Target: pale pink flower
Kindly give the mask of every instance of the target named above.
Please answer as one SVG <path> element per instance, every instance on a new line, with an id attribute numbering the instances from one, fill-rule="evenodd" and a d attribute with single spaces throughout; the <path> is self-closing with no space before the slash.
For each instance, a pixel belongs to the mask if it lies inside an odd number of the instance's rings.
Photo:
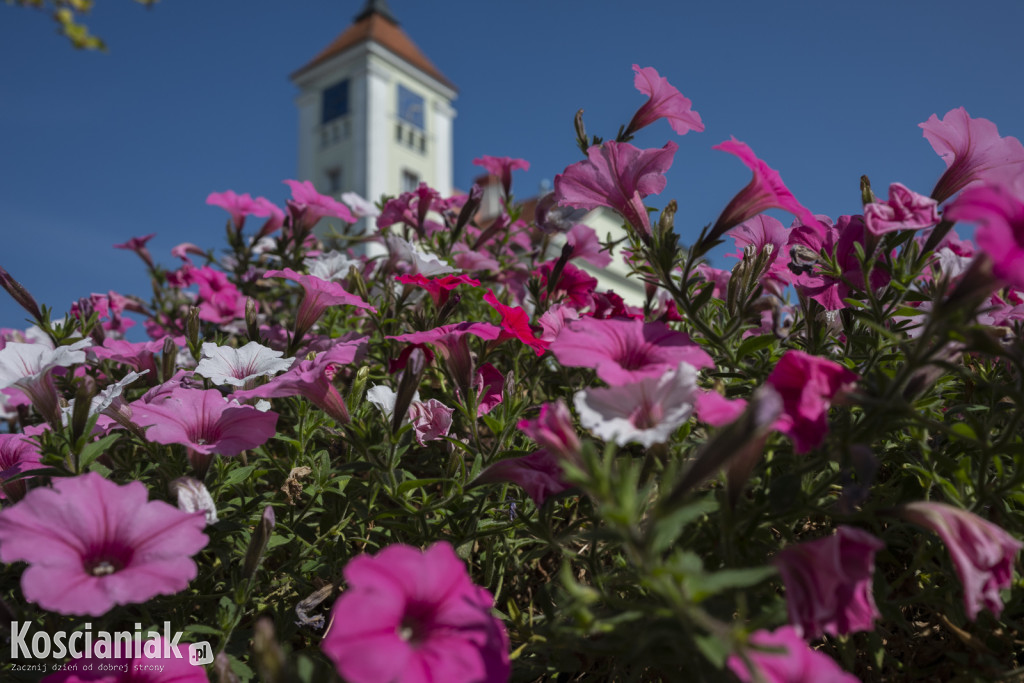
<path id="1" fill-rule="evenodd" d="M 202 345 L 202 356 L 194 372 L 209 379 L 216 385 L 228 385 L 243 387 L 260 377 L 271 376 L 289 369 L 293 363 L 293 359 L 284 359 L 282 351 L 274 350 L 255 342 L 250 342 L 240 348 L 221 346 L 205 341 Z"/>
<path id="2" fill-rule="evenodd" d="M 736 155 L 753 173 L 753 177 L 749 184 L 732 199 L 723 211 L 709 234 L 708 239 L 715 240 L 732 228 L 771 208 L 778 208 L 792 213 L 806 225 L 815 228 L 819 227 L 818 221 L 810 211 L 797 201 L 782 180 L 780 174 L 755 155 L 749 146 L 735 138 L 712 147 Z"/>
<path id="3" fill-rule="evenodd" d="M 303 262 L 308 271 L 309 275 L 327 281 L 343 280 L 348 276 L 353 265 L 361 272 L 363 265 L 358 259 L 352 259 L 338 251 L 331 251 L 312 257 L 305 258 Z"/>
<path id="4" fill-rule="evenodd" d="M 873 629 L 875 620 L 880 616 L 873 597 L 874 554 L 885 546 L 881 540 L 867 532 L 848 526 L 840 526 L 834 535 L 788 546 L 780 551 L 773 562 L 781 574 L 785 587 L 790 622 L 805 639 L 814 640 L 826 633 L 836 636 Z"/>
<path id="5" fill-rule="evenodd" d="M 975 233 L 975 240 L 980 250 L 986 253 L 993 263 L 992 272 L 998 277 L 1016 287 L 1024 288 L 1024 202 L 1004 187 L 995 185 L 968 188 L 945 210 L 945 217 L 952 220 L 962 220 L 975 222 L 979 225 Z"/>
<path id="6" fill-rule="evenodd" d="M 660 377 L 667 371 L 677 368 L 680 362 L 685 362 L 698 369 L 714 367 L 711 357 L 685 334 L 671 329 L 663 323 L 621 318 L 600 320 L 589 317 L 567 323 L 549 348 L 562 365 L 572 367 L 591 367 L 596 369 L 599 378 L 611 385 L 620 385 L 651 377 Z"/>
<path id="7" fill-rule="evenodd" d="M 542 332 L 538 335 L 541 340 L 548 343 L 553 342 L 561 331 L 569 322 L 580 319 L 580 313 L 575 308 L 560 303 L 550 306 L 537 320 Z"/>
<path id="8" fill-rule="evenodd" d="M 806 453 L 822 443 L 828 430 L 827 413 L 833 400 L 850 389 L 859 379 L 858 375 L 833 361 L 796 350 L 786 350 L 765 382 L 774 388 L 783 399 L 783 414 L 776 423 L 776 428 L 791 438 L 797 453 Z"/>
<path id="9" fill-rule="evenodd" d="M 904 505 L 901 512 L 905 518 L 937 533 L 946 545 L 964 590 L 964 607 L 969 619 L 974 620 L 983 608 L 998 616 L 1003 606 L 999 590 L 1011 587 L 1014 572 L 1013 567 L 1015 559 L 1024 544 L 1000 527 L 966 510 L 942 503 L 921 501 Z"/>
<path id="10" fill-rule="evenodd" d="M 101 345 L 95 345 L 88 348 L 87 353 L 96 360 L 109 360 L 129 367 L 133 370 L 142 373 L 150 370 L 152 378 L 157 375 L 156 354 L 162 352 L 166 337 L 161 339 L 145 342 L 131 342 L 126 340 L 109 338 L 105 339 Z"/>
<path id="11" fill-rule="evenodd" d="M 427 276 L 435 276 L 452 272 L 456 270 L 435 255 L 424 252 L 408 241 L 396 235 L 389 234 L 385 236 L 385 241 L 395 265 L 403 267 L 409 273 Z"/>
<path id="12" fill-rule="evenodd" d="M 692 109 L 692 102 L 684 96 L 652 67 L 641 68 L 635 63 L 632 67 L 635 74 L 634 85 L 640 92 L 649 96 L 648 101 L 635 113 L 626 130 L 626 135 L 630 135 L 661 118 L 666 119 L 677 134 L 683 135 L 692 130 L 700 133 L 704 128 L 700 115 Z"/>
<path id="13" fill-rule="evenodd" d="M 516 158 L 487 156 L 485 155 L 480 158 L 474 159 L 472 163 L 477 166 L 483 167 L 490 174 L 500 179 L 505 197 L 510 196 L 511 180 L 511 172 L 517 170 L 529 170 L 530 164 L 525 160 Z"/>
<path id="14" fill-rule="evenodd" d="M 208 683 L 209 679 L 203 666 L 192 665 L 189 660 L 189 651 L 187 645 L 173 645 L 163 636 L 124 644 L 123 654 L 129 656 L 115 657 L 109 656 L 110 650 L 100 651 L 102 641 L 93 643 L 93 652 L 98 656 L 90 656 L 86 653 L 67 662 L 61 670 L 43 679 L 42 683 Z M 111 647 L 121 647 L 122 641 L 115 640 Z M 137 651 L 142 656 L 133 656 Z"/>
<path id="15" fill-rule="evenodd" d="M 380 215 L 379 209 L 371 202 L 354 192 L 346 192 L 341 194 L 341 199 L 351 210 L 354 216 L 358 218 L 371 217 L 376 217 Z"/>
<path id="16" fill-rule="evenodd" d="M 138 401 L 132 404 L 133 421 L 141 427 L 148 427 L 145 438 L 156 443 L 185 445 L 194 452 L 207 455 L 216 453 L 225 456 L 235 456 L 243 451 L 261 445 L 274 436 L 278 414 L 271 412 L 262 412 L 252 407 L 229 401 L 216 390 L 204 390 L 176 388 L 148 403 Z"/>
<path id="17" fill-rule="evenodd" d="M 937 183 L 930 195 L 940 204 L 961 190 L 977 182 L 1012 186 L 1016 177 L 1024 173 L 1024 145 L 1015 137 L 1001 137 L 995 124 L 987 119 L 970 117 L 964 108 L 949 110 L 940 121 L 934 113 L 926 122 L 919 124 L 925 137 L 947 165 L 947 169 Z"/>
<path id="18" fill-rule="evenodd" d="M 864 206 L 864 220 L 868 231 L 875 235 L 879 235 L 900 230 L 926 228 L 938 224 L 939 218 L 936 200 L 916 193 L 899 183 L 892 183 L 889 188 L 889 196 L 886 202 L 875 201 Z"/>
<path id="19" fill-rule="evenodd" d="M 650 194 L 658 194 L 665 188 L 667 180 L 664 174 L 671 165 L 678 145 L 671 141 L 661 148 L 641 150 L 627 143 L 608 141 L 599 146 L 592 146 L 588 151 L 588 159 L 570 166 L 561 174 L 556 175 L 554 183 L 556 198 L 559 204 L 584 209 L 605 207 L 618 211 L 642 236 L 649 237 L 651 231 L 649 218 L 642 199 Z"/>
<path id="20" fill-rule="evenodd" d="M 697 398 L 696 369 L 684 361 L 673 369 L 665 371 L 656 377 L 647 377 L 634 382 L 606 388 L 591 388 L 574 394 L 574 404 L 582 426 L 600 438 L 623 446 L 629 443 L 639 443 L 645 447 L 667 442 L 678 428 L 689 419 Z"/>
<path id="21" fill-rule="evenodd" d="M 489 592 L 473 584 L 462 562 L 448 543 L 439 541 L 424 551 L 401 544 L 388 546 L 374 556 L 361 555 L 350 561 L 343 571 L 348 587 L 334 605 L 330 627 L 320 646 L 343 677 L 352 683 L 381 683 L 387 681 L 402 681 L 406 683 L 504 683 L 509 675 L 508 638 L 503 624 L 490 613 L 494 600 Z"/>
<path id="22" fill-rule="evenodd" d="M 207 545 L 202 514 L 186 514 L 161 501 L 149 501 L 146 487 L 139 481 L 120 486 L 94 473 L 71 478 L 53 478 L 52 488 L 35 488 L 19 503 L 0 512 L 0 560 L 6 563 L 21 561 L 29 563 L 20 580 L 25 598 L 45 609 L 64 614 L 102 616 L 116 605 L 142 603 L 155 596 L 175 593 L 185 589 L 198 572 L 192 556 Z"/>
<path id="23" fill-rule="evenodd" d="M 537 506 L 541 506 L 548 497 L 567 490 L 573 486 L 565 480 L 560 458 L 544 449 L 540 449 L 528 455 L 500 460 L 485 468 L 473 482 L 473 485 L 503 482 L 511 482 L 521 487 Z"/>
<path id="24" fill-rule="evenodd" d="M 448 435 L 452 422 L 453 409 L 446 406 L 436 399 L 430 399 L 426 402 L 418 401 L 413 401 L 408 409 L 407 418 L 412 424 L 416 441 L 420 446 L 424 446 L 425 442 L 436 440 Z"/>
<path id="25" fill-rule="evenodd" d="M 860 683 L 856 677 L 842 670 L 836 662 L 827 655 L 810 647 L 791 625 L 773 631 L 759 630 L 750 635 L 749 641 L 752 645 L 767 648 L 763 650 L 749 648 L 746 653 L 756 670 L 756 675 L 738 655 L 733 654 L 727 659 L 728 668 L 744 683 L 759 681 L 766 683 Z"/>

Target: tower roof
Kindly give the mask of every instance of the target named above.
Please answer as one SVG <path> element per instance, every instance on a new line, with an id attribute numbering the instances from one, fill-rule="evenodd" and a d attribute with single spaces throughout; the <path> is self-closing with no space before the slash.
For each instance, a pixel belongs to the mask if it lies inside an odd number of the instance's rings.
<path id="1" fill-rule="evenodd" d="M 453 90 L 458 90 L 420 50 L 399 26 L 397 21 L 388 8 L 386 0 L 368 0 L 364 9 L 356 16 L 353 24 L 340 34 L 337 38 L 305 65 L 291 74 L 293 79 L 320 64 L 366 41 L 376 42 L 407 62 Z"/>

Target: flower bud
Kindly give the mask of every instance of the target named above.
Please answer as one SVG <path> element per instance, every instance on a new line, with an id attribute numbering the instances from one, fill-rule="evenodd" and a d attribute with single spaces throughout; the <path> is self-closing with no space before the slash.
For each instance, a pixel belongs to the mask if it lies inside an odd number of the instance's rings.
<path id="1" fill-rule="evenodd" d="M 190 477 L 180 477 L 170 482 L 169 487 L 170 492 L 176 496 L 178 509 L 188 513 L 203 512 L 205 516 L 207 526 L 217 523 L 218 519 L 215 504 L 209 492 L 201 481 Z"/>
<path id="2" fill-rule="evenodd" d="M 252 534 L 243 565 L 243 577 L 251 581 L 262 560 L 265 551 L 276 523 L 275 515 L 272 506 L 266 505 L 260 520 Z"/>
<path id="3" fill-rule="evenodd" d="M 0 267 L 0 284 L 12 297 L 21 306 L 38 322 L 42 322 L 43 318 L 42 314 L 37 303 L 30 293 L 18 282 L 12 278 L 6 270 Z"/>

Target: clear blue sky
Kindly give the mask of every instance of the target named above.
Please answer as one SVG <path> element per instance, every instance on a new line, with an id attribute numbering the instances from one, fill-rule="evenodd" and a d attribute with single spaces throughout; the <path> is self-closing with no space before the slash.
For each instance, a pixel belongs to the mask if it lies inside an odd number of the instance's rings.
<path id="1" fill-rule="evenodd" d="M 833 216 L 859 211 L 858 179 L 866 172 L 881 195 L 894 180 L 927 194 L 944 168 L 916 124 L 958 106 L 996 123 L 1001 133 L 1024 139 L 1023 41 L 1024 3 L 1016 0 L 965 2 L 934 1 L 616 2 L 609 0 L 443 1 L 389 0 L 404 29 L 460 91 L 455 107 L 455 184 L 466 189 L 478 172 L 471 159 L 485 154 L 526 158 L 532 170 L 516 175 L 517 194 L 526 197 L 578 158 L 571 123 L 576 109 L 584 108 L 588 132 L 610 137 L 645 99 L 633 89 L 631 65 L 652 66 L 691 99 L 707 130 L 678 138 L 663 121 L 641 132 L 633 144 L 654 148 L 673 138 L 680 144 L 665 193 L 647 202 L 660 208 L 670 197 L 679 200 L 678 228 L 687 242 L 751 177 L 737 159 L 710 148 L 734 134 L 777 170 L 797 197 L 814 212 Z M 164 0 L 149 11 L 126 0 L 99 0 L 87 23 L 111 48 L 107 54 L 74 51 L 42 13 L 4 5 L 0 11 L 0 263 L 44 302 L 63 312 L 78 297 L 109 290 L 149 295 L 143 267 L 134 255 L 110 247 L 135 235 L 158 233 L 150 246 L 156 260 L 172 266 L 171 248 L 182 241 L 220 247 L 226 214 L 204 203 L 210 191 L 250 192 L 283 204 L 296 167 L 297 119 L 289 76 L 348 26 L 364 0 L 218 0 L 205 2 Z M 23 327 L 24 313 L 0 291 L 0 326 Z"/>

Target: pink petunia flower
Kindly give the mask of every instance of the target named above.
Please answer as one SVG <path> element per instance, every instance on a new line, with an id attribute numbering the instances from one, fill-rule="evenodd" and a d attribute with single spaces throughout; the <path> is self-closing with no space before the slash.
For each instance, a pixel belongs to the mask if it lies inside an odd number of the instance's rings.
<path id="1" fill-rule="evenodd" d="M 645 447 L 667 442 L 675 431 L 691 416 L 697 396 L 696 368 L 682 361 L 677 367 L 666 371 L 655 377 L 647 377 L 637 381 L 606 388 L 591 388 L 574 394 L 574 403 L 582 426 L 606 441 L 613 441 L 621 446 L 631 443 L 639 443 Z"/>
<path id="2" fill-rule="evenodd" d="M 649 377 L 659 377 L 667 371 L 676 369 L 681 361 L 698 369 L 714 367 L 710 355 L 683 333 L 672 330 L 662 322 L 646 322 L 636 319 L 605 319 L 584 318 L 567 323 L 549 348 L 563 366 L 595 368 L 599 378 L 613 386 L 625 384 Z"/>
<path id="3" fill-rule="evenodd" d="M 258 197 L 254 199 L 247 193 L 240 195 L 231 190 L 220 193 L 212 193 L 207 197 L 206 204 L 217 206 L 229 212 L 233 224 L 237 233 L 241 233 L 243 228 L 246 216 L 251 215 L 268 219 L 258 233 L 261 237 L 272 233 L 281 228 L 283 224 L 285 216 L 283 211 L 273 203 L 263 197 Z"/>
<path id="4" fill-rule="evenodd" d="M 572 485 L 565 480 L 560 458 L 544 449 L 541 449 L 525 456 L 504 459 L 494 463 L 483 470 L 473 482 L 473 485 L 504 482 L 511 482 L 522 488 L 539 508 L 548 497 L 570 489 Z"/>
<path id="5" fill-rule="evenodd" d="M 891 183 L 887 202 L 870 202 L 864 208 L 864 220 L 868 231 L 875 235 L 879 235 L 900 230 L 926 228 L 938 224 L 939 218 L 936 200 L 916 193 L 899 183 Z"/>
<path id="6" fill-rule="evenodd" d="M 146 245 L 157 234 L 153 233 L 140 237 L 136 236 L 123 243 L 113 245 L 114 248 L 118 249 L 134 251 L 144 262 L 151 270 L 154 266 L 151 255 Z"/>
<path id="7" fill-rule="evenodd" d="M 790 622 L 801 636 L 808 640 L 814 640 L 826 633 L 836 636 L 873 629 L 875 620 L 880 616 L 873 597 L 872 586 L 875 553 L 884 547 L 884 542 L 863 530 L 841 525 L 834 535 L 789 546 L 779 552 L 773 563 L 781 574 L 785 587 Z"/>
<path id="8" fill-rule="evenodd" d="M 488 413 L 503 402 L 503 393 L 505 378 L 491 363 L 485 363 L 476 370 L 477 408 L 478 417 Z"/>
<path id="9" fill-rule="evenodd" d="M 217 324 L 225 324 L 244 317 L 245 313 L 245 298 L 235 285 L 229 280 L 226 274 L 207 266 L 199 268 L 190 268 L 186 274 L 188 284 L 197 284 L 199 288 L 198 306 L 200 319 Z"/>
<path id="10" fill-rule="evenodd" d="M 316 322 L 328 307 L 340 305 L 349 305 L 376 312 L 375 308 L 356 295 L 347 292 L 339 283 L 327 281 L 317 277 L 298 273 L 290 268 L 279 270 L 270 270 L 265 273 L 265 277 L 278 277 L 294 281 L 303 286 L 304 293 L 295 322 L 296 338 L 303 336 Z"/>
<path id="11" fill-rule="evenodd" d="M 131 404 L 134 422 L 142 427 L 148 427 L 145 438 L 156 443 L 185 445 L 194 452 L 207 455 L 214 454 L 233 456 L 264 443 L 276 433 L 277 413 L 262 412 L 252 407 L 229 401 L 216 390 L 187 389 L 179 387 L 155 398 L 150 402 L 138 401 Z"/>
<path id="12" fill-rule="evenodd" d="M 844 216 L 839 217 L 835 225 L 826 216 L 818 223 L 819 227 L 796 225 L 790 231 L 789 247 L 791 252 L 798 248 L 815 260 L 801 265 L 796 258 L 791 258 L 789 267 L 793 272 L 800 271 L 793 281 L 799 294 L 818 301 L 829 312 L 847 307 L 844 299 L 849 296 L 852 285 L 864 288 L 869 286 L 875 290 L 885 285 L 890 279 L 886 271 L 881 268 L 872 268 L 866 285 L 856 253 L 856 243 L 864 244 L 866 232 L 864 221 L 860 216 Z M 823 250 L 834 263 L 835 268 L 818 268 L 817 257 Z"/>
<path id="13" fill-rule="evenodd" d="M 732 228 L 769 209 L 778 208 L 792 213 L 806 225 L 815 228 L 820 227 L 815 217 L 810 211 L 797 201 L 782 180 L 780 174 L 755 155 L 749 146 L 735 138 L 712 147 L 736 155 L 753 173 L 753 177 L 749 184 L 732 199 L 720 215 L 708 236 L 708 240 L 716 240 Z"/>
<path id="14" fill-rule="evenodd" d="M 20 500 L 26 492 L 26 484 L 24 478 L 13 481 L 9 480 L 30 470 L 44 467 L 40 464 L 41 454 L 38 445 L 22 434 L 0 434 L 0 499 L 9 498 L 16 500 Z"/>
<path id="15" fill-rule="evenodd" d="M 116 640 L 108 648 L 116 647 L 129 656 L 115 657 L 109 656 L 109 651 L 99 651 L 103 641 L 94 643 L 93 650 L 98 656 L 90 656 L 86 653 L 69 661 L 58 671 L 43 679 L 42 683 L 208 683 L 209 679 L 203 666 L 192 665 L 189 660 L 188 646 L 179 644 L 174 646 L 162 637 L 126 643 Z M 141 656 L 132 656 L 137 651 Z"/>
<path id="16" fill-rule="evenodd" d="M 902 506 L 902 513 L 905 518 L 938 534 L 946 545 L 964 589 L 964 607 L 969 619 L 974 620 L 981 609 L 987 609 L 998 617 L 1003 606 L 999 590 L 1009 588 L 1012 582 L 1014 560 L 1024 544 L 1001 528 L 968 511 L 942 503 L 921 501 Z"/>
<path id="17" fill-rule="evenodd" d="M 427 218 L 431 211 L 441 213 L 444 209 L 444 203 L 440 194 L 425 183 L 421 182 L 415 189 L 388 200 L 376 222 L 378 229 L 382 230 L 397 223 L 404 223 L 413 228 L 421 238 L 431 235 L 444 228 L 441 224 Z"/>
<path id="18" fill-rule="evenodd" d="M 750 247 L 757 253 L 769 251 L 768 267 L 759 282 L 767 291 L 781 298 L 785 290 L 792 282 L 792 273 L 788 266 L 790 261 L 788 244 L 790 233 L 779 220 L 765 214 L 761 214 L 739 225 L 729 232 L 738 250 L 730 255 L 737 258 L 744 258 L 744 249 Z"/>
<path id="19" fill-rule="evenodd" d="M 961 190 L 975 183 L 1012 185 L 1015 178 L 1024 172 L 1024 145 L 1015 137 L 1001 137 L 995 124 L 987 119 L 970 117 L 964 107 L 950 110 L 940 121 L 935 113 L 925 122 L 920 124 L 924 136 L 947 165 L 947 169 L 940 178 L 930 195 L 940 204 Z"/>
<path id="20" fill-rule="evenodd" d="M 348 587 L 333 607 L 331 624 L 321 646 L 343 677 L 352 683 L 382 683 L 386 681 L 402 681 L 406 683 L 429 683 L 434 680 L 449 683 L 503 683 L 509 676 L 508 638 L 503 624 L 489 613 L 494 600 L 489 592 L 473 584 L 462 562 L 448 543 L 439 541 L 424 551 L 401 544 L 388 546 L 374 556 L 360 555 L 349 562 L 343 571 Z"/>
<path id="21" fill-rule="evenodd" d="M 137 480 L 121 487 L 94 472 L 77 477 L 53 479 L 53 488 L 35 488 L 19 503 L 0 512 L 0 560 L 7 562 L 25 561 L 29 564 L 20 581 L 25 598 L 45 609 L 64 614 L 101 616 L 117 605 L 142 603 L 155 596 L 178 593 L 198 574 L 192 556 L 207 545 L 203 514 L 186 514 L 161 501 L 149 501 L 146 487 Z"/>
<path id="22" fill-rule="evenodd" d="M 324 217 L 329 216 L 338 218 L 347 223 L 354 224 L 357 220 L 348 207 L 333 198 L 323 195 L 317 192 L 311 181 L 286 180 L 282 181 L 292 189 L 292 197 L 288 202 L 289 211 L 292 216 L 293 228 L 302 231 L 310 230 Z"/>
<path id="23" fill-rule="evenodd" d="M 492 290 L 489 289 L 482 299 L 493 307 L 501 316 L 501 333 L 498 339 L 507 339 L 516 338 L 534 350 L 537 356 L 542 355 L 548 346 L 546 342 L 537 337 L 529 323 L 529 315 L 520 307 L 507 306 L 498 301 Z"/>
<path id="24" fill-rule="evenodd" d="M 338 365 L 347 365 L 359 359 L 365 351 L 365 338 L 355 340 L 336 344 L 329 349 L 317 355 L 314 359 L 297 361 L 287 372 L 272 379 L 268 383 L 253 389 L 233 392 L 232 397 L 241 400 L 249 400 L 255 398 L 271 398 L 301 395 L 321 409 L 338 422 L 347 423 L 350 418 L 344 400 L 333 383 Z"/>
<path id="25" fill-rule="evenodd" d="M 783 414 L 776 423 L 776 428 L 791 438 L 797 453 L 805 453 L 821 444 L 828 430 L 827 413 L 833 399 L 851 388 L 859 379 L 857 374 L 830 360 L 796 350 L 786 350 L 766 380 L 780 395 L 783 401 Z"/>
<path id="26" fill-rule="evenodd" d="M 611 251 L 603 250 L 599 239 L 595 230 L 583 223 L 579 223 L 572 226 L 566 234 L 566 242 L 574 247 L 570 258 L 583 260 L 598 268 L 605 268 L 612 262 Z"/>
<path id="27" fill-rule="evenodd" d="M 482 167 L 492 175 L 500 179 L 505 197 L 510 196 L 511 181 L 511 172 L 517 170 L 529 170 L 530 164 L 525 160 L 517 158 L 489 156 L 485 155 L 472 161 L 474 165 Z"/>
<path id="28" fill-rule="evenodd" d="M 643 236 L 649 238 L 651 233 L 650 221 L 642 200 L 646 196 L 659 193 L 665 188 L 667 180 L 664 174 L 670 167 L 678 145 L 671 141 L 661 148 L 641 150 L 627 143 L 608 141 L 599 146 L 592 146 L 588 151 L 588 159 L 571 165 L 555 177 L 555 195 L 559 204 L 582 209 L 605 207 L 615 210 Z"/>
<path id="29" fill-rule="evenodd" d="M 986 253 L 993 262 L 992 272 L 998 277 L 1018 288 L 1024 288 L 1024 202 L 1004 187 L 995 185 L 991 186 L 972 187 L 964 191 L 944 212 L 947 219 L 978 222 L 975 239 L 980 250 Z"/>
<path id="30" fill-rule="evenodd" d="M 841 669 L 837 663 L 827 655 L 810 647 L 791 625 L 771 631 L 760 630 L 751 634 L 749 641 L 752 645 L 767 648 L 763 650 L 749 648 L 746 653 L 756 672 L 751 670 L 740 656 L 733 654 L 727 660 L 728 668 L 744 683 L 759 681 L 766 683 L 859 683 L 859 679 Z"/>
<path id="31" fill-rule="evenodd" d="M 572 417 L 564 401 L 559 399 L 554 402 L 543 404 L 540 408 L 539 415 L 535 418 L 521 420 L 516 426 L 543 448 L 560 457 L 572 460 L 578 458 L 581 450 L 581 444 L 572 421 Z"/>
<path id="32" fill-rule="evenodd" d="M 742 414 L 746 407 L 747 403 L 745 399 L 729 399 L 714 390 L 699 390 L 697 393 L 694 408 L 697 419 L 712 426 L 719 427 L 734 421 Z"/>
<path id="33" fill-rule="evenodd" d="M 635 113 L 625 131 L 625 135 L 630 135 L 661 118 L 666 119 L 677 134 L 683 135 L 690 131 L 702 132 L 704 128 L 700 115 L 691 109 L 693 102 L 684 96 L 652 67 L 641 68 L 635 63 L 632 67 L 635 73 L 634 87 L 642 93 L 649 96 L 648 101 Z"/>

